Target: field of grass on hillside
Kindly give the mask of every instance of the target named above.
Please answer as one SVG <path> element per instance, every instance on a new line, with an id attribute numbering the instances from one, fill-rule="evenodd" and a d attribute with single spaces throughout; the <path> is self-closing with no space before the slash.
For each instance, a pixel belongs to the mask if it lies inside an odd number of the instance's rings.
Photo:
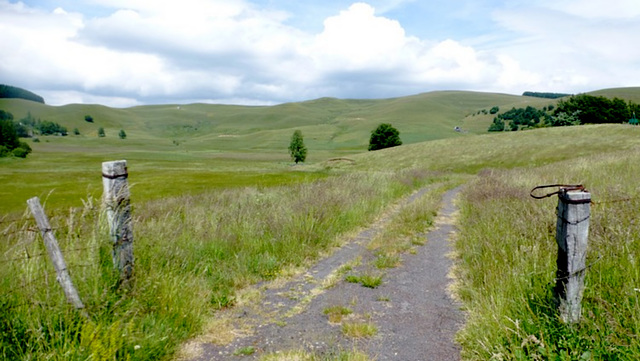
<path id="1" fill-rule="evenodd" d="M 464 138 L 463 143 L 473 143 L 470 134 L 485 134 L 493 116 L 476 113 L 498 105 L 501 110 L 530 105 L 540 108 L 554 102 L 547 99 L 488 93 L 444 91 L 399 98 L 374 100 L 348 100 L 329 98 L 265 107 L 196 104 L 143 106 L 117 109 L 96 105 L 69 105 L 56 107 L 19 99 L 0 99 L 0 108 L 9 112 L 18 120 L 30 113 L 32 117 L 59 123 L 70 131 L 68 137 L 41 136 L 38 143 L 26 140 L 35 151 L 26 159 L 0 159 L 0 199 L 0 214 L 17 213 L 24 211 L 26 198 L 37 195 L 48 199 L 49 207 L 64 208 L 82 206 L 81 199 L 89 195 L 94 196 L 100 193 L 99 172 L 101 162 L 122 159 L 128 159 L 132 180 L 138 188 L 136 195 L 141 201 L 186 193 L 193 194 L 211 188 L 304 181 L 325 176 L 321 173 L 303 174 L 304 167 L 292 167 L 287 149 L 293 130 L 301 129 L 308 152 L 307 163 L 316 164 L 331 158 L 349 156 L 366 151 L 370 133 L 381 122 L 391 123 L 398 129 L 404 145 L 449 138 Z M 640 87 L 600 91 L 599 95 L 622 96 L 631 100 L 640 98 Z M 501 157 L 495 149 L 485 154 L 499 165 Z M 101 126 L 106 130 L 106 137 L 98 138 L 97 131 Z M 126 130 L 127 139 L 120 139 L 117 135 L 120 129 Z M 464 163 L 467 155 L 461 153 L 457 161 Z M 411 151 L 405 152 L 402 146 L 402 157 L 411 157 Z M 92 115 L 93 122 L 85 122 L 85 115 Z M 466 152 L 478 156 L 484 156 L 483 152 Z M 462 127 L 463 132 L 453 131 L 456 126 Z M 76 127 L 81 135 L 72 134 Z"/>
<path id="2" fill-rule="evenodd" d="M 401 98 L 377 100 L 343 100 L 330 98 L 266 107 L 194 104 L 145 106 L 122 109 L 115 109 L 97 105 L 71 105 L 55 107 L 19 99 L 0 99 L 0 108 L 12 113 L 17 121 L 30 113 L 32 117 L 56 122 L 69 129 L 69 136 L 40 136 L 38 143 L 26 140 L 35 151 L 25 160 L 0 159 L 0 196 L 3 200 L 0 205 L 0 213 L 18 213 L 24 211 L 26 199 L 36 195 L 47 199 L 49 207 L 62 208 L 82 206 L 81 198 L 100 194 L 100 162 L 127 159 L 137 201 L 202 192 L 207 189 L 234 186 L 277 184 L 312 180 L 324 176 L 323 172 L 304 172 L 305 167 L 292 167 L 287 150 L 293 130 L 301 129 L 308 152 L 307 163 L 317 163 L 333 157 L 342 157 L 366 151 L 371 131 L 381 122 L 390 122 L 400 129 L 404 144 L 443 138 L 465 136 L 452 130 L 465 115 L 489 104 L 515 103 L 522 97 L 508 95 L 460 92 L 436 92 Z M 127 139 L 120 139 L 117 135 L 120 129 L 126 130 Z M 99 127 L 105 128 L 106 138 L 97 137 Z M 93 122 L 85 122 L 85 115 L 91 115 Z M 74 135 L 72 130 L 77 128 L 81 135 Z"/>

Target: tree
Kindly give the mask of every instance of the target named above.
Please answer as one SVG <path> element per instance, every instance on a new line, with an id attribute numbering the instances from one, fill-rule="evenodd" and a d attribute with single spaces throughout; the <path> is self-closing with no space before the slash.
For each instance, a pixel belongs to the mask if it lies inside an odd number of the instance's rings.
<path id="1" fill-rule="evenodd" d="M 19 146 L 19 141 L 18 137 L 13 121 L 12 122 L 13 117 L 10 113 L 6 113 L 2 112 L 5 114 L 0 114 L 0 145 L 11 151 Z"/>
<path id="2" fill-rule="evenodd" d="M 118 135 L 119 135 L 120 139 L 125 139 L 127 135 L 126 134 L 124 130 L 122 129 L 121 129 Z"/>
<path id="3" fill-rule="evenodd" d="M 299 162 L 304 162 L 306 158 L 307 154 L 307 149 L 304 143 L 302 134 L 300 130 L 295 130 L 291 138 L 291 141 L 289 147 L 289 151 L 292 158 L 296 164 Z"/>
<path id="4" fill-rule="evenodd" d="M 98 136 L 101 137 L 105 137 L 105 135 L 106 135 L 103 127 L 100 127 L 98 130 Z"/>
<path id="5" fill-rule="evenodd" d="M 29 145 L 23 142 L 19 141 L 18 136 L 12 114 L 4 111 L 0 110 L 0 157 L 12 155 L 19 157 L 24 158 L 32 151 Z"/>
<path id="6" fill-rule="evenodd" d="M 495 114 L 499 111 L 499 107 L 497 106 L 495 106 L 491 108 L 489 112 L 491 113 L 489 114 Z"/>
<path id="7" fill-rule="evenodd" d="M 493 120 L 493 122 L 488 129 L 489 132 L 493 132 L 504 131 L 505 127 L 505 125 L 504 121 L 500 118 L 495 117 Z"/>
<path id="8" fill-rule="evenodd" d="M 73 131 L 75 135 L 80 135 L 80 132 L 78 128 L 74 128 L 74 129 Z"/>
<path id="9" fill-rule="evenodd" d="M 382 123 L 373 131 L 372 131 L 371 135 L 368 149 L 369 151 L 382 149 L 401 145 L 402 143 L 399 136 L 399 131 L 390 124 L 386 123 Z"/>
<path id="10" fill-rule="evenodd" d="M 93 120 L 93 119 L 91 115 L 85 115 L 84 120 L 88 122 L 91 122 L 92 124 Z"/>

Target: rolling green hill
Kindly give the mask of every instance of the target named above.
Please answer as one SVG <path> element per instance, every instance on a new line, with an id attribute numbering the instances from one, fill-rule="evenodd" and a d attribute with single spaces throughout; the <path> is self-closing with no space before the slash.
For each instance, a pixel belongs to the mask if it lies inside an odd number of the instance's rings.
<path id="1" fill-rule="evenodd" d="M 400 130 L 402 140 L 406 144 L 459 136 L 453 129 L 458 125 L 472 134 L 484 134 L 494 115 L 477 115 L 478 111 L 496 106 L 502 110 L 529 105 L 540 108 L 558 101 L 554 100 L 490 93 L 451 91 L 440 91 L 399 98 L 372 100 L 355 100 L 328 98 L 270 106 L 247 106 L 202 104 L 141 106 L 123 109 L 110 108 L 98 105 L 69 105 L 56 107 L 18 99 L 0 99 L 0 108 L 13 113 L 16 119 L 23 118 L 29 111 L 34 117 L 57 122 L 71 130 L 77 128 L 85 138 L 96 138 L 98 127 L 104 127 L 108 137 L 115 137 L 120 129 L 125 129 L 130 141 L 140 140 L 149 145 L 162 145 L 179 143 L 184 149 L 195 151 L 219 151 L 280 152 L 284 149 L 293 130 L 301 129 L 310 150 L 310 160 L 320 160 L 332 153 L 339 154 L 359 152 L 365 150 L 371 130 L 383 122 L 389 122 Z M 640 88 L 619 88 L 593 92 L 594 95 L 617 96 L 629 100 L 640 101 Z M 94 123 L 84 121 L 84 115 L 92 115 Z M 78 142 L 70 136 L 68 142 L 71 147 Z"/>
<path id="2" fill-rule="evenodd" d="M 289 103 L 273 106 L 242 106 L 201 104 L 140 106 L 124 109 L 115 109 L 97 105 L 70 105 L 55 107 L 17 99 L 0 99 L 0 108 L 13 113 L 15 118 L 20 119 L 30 112 L 34 117 L 57 122 L 71 130 L 76 128 L 86 137 L 95 138 L 98 127 L 104 127 L 108 135 L 115 136 L 120 129 L 125 129 L 130 139 L 141 139 L 152 144 L 172 144 L 174 140 L 190 150 L 249 151 L 278 151 L 284 149 L 293 130 L 301 129 L 312 158 L 314 150 L 354 153 L 366 150 L 369 134 L 379 123 L 389 122 L 399 129 L 405 144 L 450 137 L 459 136 L 453 129 L 469 114 L 497 105 L 503 107 L 518 106 L 522 104 L 545 104 L 549 101 L 511 95 L 467 92 L 433 92 L 407 97 L 377 100 L 347 100 L 326 98 L 296 103 Z M 485 127 L 483 118 L 475 131 L 483 133 Z M 94 117 L 94 124 L 84 121 L 85 114 Z"/>
<path id="3" fill-rule="evenodd" d="M 454 91 L 440 91 L 393 99 L 363 100 L 327 98 L 271 106 L 247 106 L 202 104 L 141 106 L 123 109 L 94 105 L 79 105 L 51 106 L 21 99 L 0 99 L 0 109 L 11 112 L 17 120 L 30 113 L 34 117 L 59 123 L 69 130 L 70 136 L 41 136 L 39 142 L 27 141 L 35 151 L 26 159 L 0 159 L 1 212 L 21 210 L 27 197 L 48 195 L 52 206 L 78 206 L 81 199 L 99 193 L 99 184 L 95 184 L 101 161 L 128 159 L 133 178 L 138 186 L 136 194 L 142 200 L 186 193 L 196 193 L 208 188 L 297 181 L 308 176 L 298 171 L 314 167 L 292 167 L 287 150 L 293 130 L 301 129 L 308 152 L 307 163 L 317 164 L 331 158 L 365 153 L 360 158 L 377 158 L 366 151 L 371 131 L 381 122 L 391 123 L 399 130 L 404 146 L 441 139 L 461 138 L 462 143 L 474 142 L 473 135 L 484 134 L 494 115 L 477 113 L 497 105 L 502 110 L 530 105 L 539 108 L 554 104 L 555 100 L 490 93 Z M 597 91 L 593 94 L 621 97 L 632 100 L 640 99 L 640 87 Z M 127 138 L 123 140 L 116 136 L 121 128 L 127 132 Z M 106 137 L 98 138 L 97 131 L 100 126 L 106 130 Z M 93 123 L 85 121 L 85 115 L 92 115 Z M 453 131 L 456 126 L 463 127 L 464 132 Z M 73 128 L 80 130 L 80 135 L 73 135 Z M 404 153 L 404 147 L 396 152 Z"/>

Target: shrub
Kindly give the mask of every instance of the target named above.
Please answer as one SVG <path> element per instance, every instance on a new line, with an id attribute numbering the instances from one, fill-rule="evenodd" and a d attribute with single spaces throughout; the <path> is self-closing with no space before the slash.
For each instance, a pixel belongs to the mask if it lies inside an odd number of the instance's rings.
<path id="1" fill-rule="evenodd" d="M 23 148 L 15 148 L 12 152 L 12 153 L 15 157 L 24 158 L 29 154 L 29 152 Z"/>

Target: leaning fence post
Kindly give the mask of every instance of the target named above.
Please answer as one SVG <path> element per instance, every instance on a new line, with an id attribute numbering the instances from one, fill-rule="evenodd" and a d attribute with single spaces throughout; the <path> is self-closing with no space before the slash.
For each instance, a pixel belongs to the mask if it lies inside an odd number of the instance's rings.
<path id="1" fill-rule="evenodd" d="M 133 236 L 128 183 L 127 179 L 128 175 L 126 159 L 117 161 L 102 162 L 102 171 L 104 194 L 104 200 L 110 232 L 110 236 L 113 246 L 112 254 L 114 265 L 120 272 L 120 281 L 126 283 L 132 278 L 134 261 L 133 252 Z"/>
<path id="2" fill-rule="evenodd" d="M 556 236 L 558 247 L 557 270 L 555 292 L 562 321 L 572 324 L 580 322 L 581 312 L 581 301 L 583 296 L 589 225 L 591 194 L 583 189 L 575 190 L 561 189 L 558 193 L 558 200 Z"/>
<path id="3" fill-rule="evenodd" d="M 45 213 L 41 205 L 38 197 L 34 197 L 26 201 L 36 221 L 38 227 L 41 233 L 48 253 L 54 266 L 57 276 L 57 280 L 63 289 L 68 302 L 72 303 L 76 309 L 84 309 L 84 306 L 71 279 L 63 256 Z"/>

